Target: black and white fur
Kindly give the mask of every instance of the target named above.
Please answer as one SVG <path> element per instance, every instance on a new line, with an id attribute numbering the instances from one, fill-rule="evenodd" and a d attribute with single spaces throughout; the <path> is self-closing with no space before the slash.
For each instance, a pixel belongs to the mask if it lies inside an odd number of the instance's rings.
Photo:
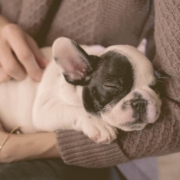
<path id="1" fill-rule="evenodd" d="M 118 45 L 109 47 L 105 49 L 99 46 L 95 48 L 102 51 L 97 55 L 90 55 L 93 48 L 84 46 L 84 51 L 77 43 L 67 38 L 61 38 L 57 39 L 54 43 L 52 49 L 53 55 L 51 55 L 51 49 L 46 49 L 42 50 L 48 59 L 52 59 L 45 71 L 41 83 L 33 82 L 28 76 L 24 81 L 18 82 L 12 81 L 4 83 L 0 85 L 0 115 L 1 123 L 7 131 L 19 125 L 23 133 L 30 133 L 42 131 L 54 131 L 58 129 L 73 129 L 79 131 L 83 131 L 88 137 L 97 142 L 102 143 L 108 143 L 116 138 L 116 128 L 127 131 L 140 130 L 150 123 L 154 123 L 158 118 L 160 114 L 161 101 L 157 93 L 151 88 L 156 82 L 152 65 L 148 59 L 140 52 L 136 48 L 126 45 Z"/>

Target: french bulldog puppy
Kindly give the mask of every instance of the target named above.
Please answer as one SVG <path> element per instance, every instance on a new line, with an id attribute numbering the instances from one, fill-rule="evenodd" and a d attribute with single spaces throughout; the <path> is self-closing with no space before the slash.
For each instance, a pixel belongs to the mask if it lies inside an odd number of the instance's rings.
<path id="1" fill-rule="evenodd" d="M 117 128 L 126 131 L 142 130 L 147 124 L 156 122 L 160 114 L 161 102 L 158 94 L 152 89 L 156 84 L 156 80 L 151 62 L 138 50 L 132 46 L 124 45 L 117 45 L 106 48 L 99 46 L 95 46 L 96 51 L 100 51 L 100 53 L 95 55 L 92 47 L 80 46 L 75 42 L 65 37 L 61 37 L 56 40 L 51 48 L 41 50 L 47 58 L 51 60 L 48 66 L 44 71 L 42 81 L 39 83 L 33 81 L 28 77 L 24 80 L 20 82 L 12 81 L 0 84 L 0 122 L 7 131 L 11 131 L 14 127 L 19 126 L 22 133 L 31 133 L 45 131 L 54 131 L 58 129 L 72 129 L 81 131 L 94 141 L 98 143 L 109 143 L 116 138 Z"/>

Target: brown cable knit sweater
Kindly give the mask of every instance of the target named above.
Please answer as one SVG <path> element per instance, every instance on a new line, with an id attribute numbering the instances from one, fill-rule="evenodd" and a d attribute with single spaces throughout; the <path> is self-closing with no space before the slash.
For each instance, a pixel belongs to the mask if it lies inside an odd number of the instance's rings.
<path id="1" fill-rule="evenodd" d="M 156 54 L 154 64 L 157 69 L 161 69 L 171 76 L 171 79 L 166 82 L 165 86 L 168 96 L 177 101 L 176 103 L 165 98 L 163 100 L 162 115 L 156 123 L 147 127 L 143 131 L 137 132 L 120 132 L 117 141 L 109 145 L 99 145 L 94 143 L 81 133 L 73 131 L 57 131 L 57 139 L 61 156 L 66 163 L 76 165 L 87 167 L 103 167 L 110 166 L 128 161 L 134 159 L 149 156 L 161 155 L 180 151 L 180 107 L 177 102 L 180 102 L 180 80 L 179 76 L 180 58 L 180 0 L 155 0 L 155 32 Z M 152 34 L 154 23 L 154 16 L 153 1 L 149 0 L 92 0 L 64 0 L 60 1 L 46 0 L 0 0 L 1 13 L 14 23 L 18 23 L 22 27 L 36 39 L 40 45 L 51 45 L 54 39 L 60 36 L 66 36 L 75 40 L 79 43 L 88 44 L 100 44 L 107 46 L 114 44 L 130 44 L 136 46 L 142 37 L 146 36 L 149 42 L 153 42 Z M 151 53 L 153 49 L 152 43 L 149 43 L 148 49 Z"/>

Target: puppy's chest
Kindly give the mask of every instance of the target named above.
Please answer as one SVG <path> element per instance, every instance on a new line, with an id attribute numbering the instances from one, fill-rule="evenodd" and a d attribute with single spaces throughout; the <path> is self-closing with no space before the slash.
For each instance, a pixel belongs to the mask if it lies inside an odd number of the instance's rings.
<path id="1" fill-rule="evenodd" d="M 82 87 L 75 86 L 68 83 L 66 81 L 63 76 L 61 68 L 53 61 L 52 60 L 48 67 L 44 73 L 44 75 L 42 81 L 39 86 L 37 96 L 36 98 L 43 98 L 47 99 L 58 98 L 58 100 L 68 105 L 79 106 L 83 106 L 82 103 L 82 97 L 81 99 L 82 93 Z"/>

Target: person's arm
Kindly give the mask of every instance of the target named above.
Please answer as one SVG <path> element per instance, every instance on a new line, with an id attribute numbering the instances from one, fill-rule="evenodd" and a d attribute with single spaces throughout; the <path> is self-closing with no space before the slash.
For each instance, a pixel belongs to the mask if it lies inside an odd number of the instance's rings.
<path id="1" fill-rule="evenodd" d="M 68 164 L 94 168 L 111 166 L 116 164 L 125 162 L 129 160 L 150 156 L 162 155 L 165 154 L 180 151 L 180 87 L 180 77 L 179 79 L 180 70 L 180 21 L 179 22 L 180 14 L 178 7 L 180 7 L 180 1 L 178 0 L 173 1 L 169 0 L 165 1 L 159 0 L 155 0 L 155 30 L 156 52 L 156 56 L 154 63 L 157 70 L 163 70 L 172 78 L 166 82 L 167 95 L 171 98 L 178 102 L 177 103 L 165 98 L 163 101 L 162 114 L 158 121 L 154 124 L 150 125 L 142 131 L 132 132 L 119 132 L 118 141 L 109 145 L 99 145 L 92 142 L 85 136 L 83 134 L 73 131 L 70 132 L 66 131 L 57 131 L 57 139 L 61 156 L 64 161 Z"/>
<path id="2" fill-rule="evenodd" d="M 7 163 L 17 161 L 26 160 L 37 159 L 52 158 L 56 158 L 54 157 L 60 158 L 60 154 L 58 150 L 57 145 L 56 137 L 55 133 L 38 133 L 36 134 L 23 134 L 15 135 L 17 134 L 12 134 L 2 148 L 0 152 L 0 163 Z M 8 133 L 1 131 L 0 132 L 0 146 L 6 137 L 7 137 Z"/>
<path id="3" fill-rule="evenodd" d="M 100 168 L 113 166 L 117 164 L 123 163 L 131 160 L 150 156 L 154 156 L 167 154 L 180 151 L 180 106 L 173 102 L 167 100 L 162 103 L 164 103 L 163 108 L 162 114 L 160 118 L 155 124 L 150 125 L 141 131 L 127 132 L 119 132 L 117 141 L 113 142 L 114 143 L 108 145 L 104 145 L 96 144 L 89 139 L 81 133 L 73 131 L 65 131 L 65 132 L 61 130 L 57 131 L 57 140 L 59 148 L 60 153 L 62 158 L 66 164 L 79 166 L 91 168 Z"/>

